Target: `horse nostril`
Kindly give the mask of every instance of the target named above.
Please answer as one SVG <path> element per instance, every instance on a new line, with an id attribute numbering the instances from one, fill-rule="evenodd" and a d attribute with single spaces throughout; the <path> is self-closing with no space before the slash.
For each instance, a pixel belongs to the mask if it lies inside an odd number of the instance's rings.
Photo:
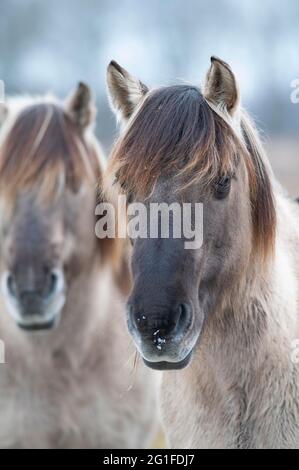
<path id="1" fill-rule="evenodd" d="M 54 292 L 55 290 L 55 289 L 57 282 L 57 276 L 55 272 L 52 272 L 50 275 L 50 285 L 49 292 L 50 294 Z"/>
<path id="2" fill-rule="evenodd" d="M 55 293 L 58 281 L 58 276 L 56 272 L 57 271 L 51 271 L 50 275 L 49 284 L 48 296 L 50 296 L 54 294 Z"/>
<path id="3" fill-rule="evenodd" d="M 192 323 L 193 315 L 192 307 L 189 304 L 183 303 L 172 309 L 166 309 L 154 315 L 152 313 L 146 314 L 140 312 L 140 310 L 135 311 L 134 307 L 132 305 L 128 306 L 128 314 L 130 325 L 143 336 L 147 337 L 151 337 L 159 334 L 159 337 L 170 337 L 180 335 L 184 335 L 189 329 Z"/>
<path id="4" fill-rule="evenodd" d="M 188 330 L 191 325 L 192 321 L 192 310 L 191 306 L 185 303 L 178 305 L 178 314 L 176 327 L 175 329 L 177 333 L 182 332 Z"/>
<path id="5" fill-rule="evenodd" d="M 59 270 L 52 270 L 50 274 L 48 297 L 50 297 L 63 290 L 64 281 L 62 272 Z"/>
<path id="6" fill-rule="evenodd" d="M 16 298 L 17 296 L 17 292 L 16 283 L 12 274 L 13 273 L 7 273 L 6 284 L 7 282 L 7 287 L 8 291 L 11 296 L 12 297 Z"/>
<path id="7" fill-rule="evenodd" d="M 127 313 L 128 317 L 132 323 L 134 327 L 138 330 L 139 330 L 145 327 L 146 321 L 146 317 L 138 312 L 136 311 L 132 305 L 128 305 L 127 308 Z"/>

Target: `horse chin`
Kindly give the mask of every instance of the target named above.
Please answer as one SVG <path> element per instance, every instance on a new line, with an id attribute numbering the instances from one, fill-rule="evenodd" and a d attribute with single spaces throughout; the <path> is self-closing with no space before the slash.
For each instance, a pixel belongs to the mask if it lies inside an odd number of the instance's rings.
<path id="1" fill-rule="evenodd" d="M 143 359 L 144 362 L 146 366 L 152 369 L 161 371 L 180 370 L 181 370 L 187 367 L 190 363 L 192 358 L 193 352 L 192 350 L 182 361 L 176 362 L 160 361 L 162 362 L 153 362 L 149 361 L 144 358 Z"/>
<path id="2" fill-rule="evenodd" d="M 25 332 L 31 333 L 46 332 L 55 329 L 58 325 L 60 321 L 60 315 L 56 315 L 56 316 L 50 319 L 44 321 L 44 322 L 40 321 L 36 322 L 36 321 L 29 322 L 31 321 L 26 320 L 26 322 L 20 321 L 17 322 L 18 327 L 22 330 L 27 331 Z"/>

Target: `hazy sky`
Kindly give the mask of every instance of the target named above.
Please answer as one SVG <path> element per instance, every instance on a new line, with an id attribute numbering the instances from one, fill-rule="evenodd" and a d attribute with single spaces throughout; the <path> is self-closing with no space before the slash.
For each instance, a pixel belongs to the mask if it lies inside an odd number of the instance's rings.
<path id="1" fill-rule="evenodd" d="M 41 0 L 0 0 L 0 78 L 5 80 L 8 91 L 20 92 L 29 91 L 44 92 L 50 89 L 61 95 L 67 93 L 79 79 L 89 82 L 105 107 L 105 71 L 109 61 L 114 58 L 149 85 L 165 84 L 180 78 L 200 84 L 209 65 L 210 55 L 217 55 L 229 62 L 239 79 L 244 101 L 257 111 L 260 106 L 262 115 L 265 111 L 263 101 L 271 104 L 271 96 L 277 108 L 279 100 L 280 115 L 275 116 L 275 123 L 268 126 L 279 126 L 278 121 L 283 119 L 291 122 L 294 111 L 289 102 L 291 80 L 299 77 L 299 56 L 298 52 L 299 36 L 299 0 L 289 0 L 282 2 L 271 0 L 154 0 L 147 2 L 140 0 L 54 0 L 46 2 Z"/>

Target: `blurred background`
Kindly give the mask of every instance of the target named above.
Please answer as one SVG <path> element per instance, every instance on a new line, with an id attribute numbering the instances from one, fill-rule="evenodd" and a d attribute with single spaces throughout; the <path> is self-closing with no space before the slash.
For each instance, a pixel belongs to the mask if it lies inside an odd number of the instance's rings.
<path id="1" fill-rule="evenodd" d="M 117 135 L 115 120 L 107 101 L 105 79 L 107 63 L 114 59 L 149 86 L 173 83 L 177 80 L 185 80 L 197 84 L 201 83 L 210 64 L 210 55 L 216 55 L 230 63 L 239 81 L 244 105 L 252 114 L 261 130 L 277 175 L 293 196 L 299 196 L 299 105 L 291 103 L 292 81 L 299 78 L 299 0 L 276 1 L 272 0 L 169 0 L 108 0 L 0 0 L 0 79 L 4 80 L 7 94 L 42 94 L 51 91 L 63 99 L 79 81 L 85 81 L 92 87 L 98 103 L 97 133 L 107 153 Z M 159 438 L 154 446 L 163 446 L 163 439 Z"/>
<path id="2" fill-rule="evenodd" d="M 200 84 L 209 65 L 210 55 L 217 55 L 230 63 L 239 79 L 244 104 L 254 116 L 263 132 L 277 175 L 292 194 L 299 195 L 298 181 L 299 177 L 298 151 L 299 147 L 299 105 L 291 102 L 291 82 L 299 77 L 299 0 L 288 0 L 281 2 L 270 0 L 154 0 L 147 2 L 139 0 L 54 0 L 46 2 L 39 0 L 0 0 L 0 79 L 5 81 L 7 94 L 53 92 L 63 98 L 81 79 L 91 85 L 97 98 L 99 108 L 97 133 L 108 152 L 117 132 L 114 119 L 107 102 L 105 84 L 106 67 L 110 60 L 114 59 L 147 84 L 153 86 L 170 83 L 182 79 Z"/>

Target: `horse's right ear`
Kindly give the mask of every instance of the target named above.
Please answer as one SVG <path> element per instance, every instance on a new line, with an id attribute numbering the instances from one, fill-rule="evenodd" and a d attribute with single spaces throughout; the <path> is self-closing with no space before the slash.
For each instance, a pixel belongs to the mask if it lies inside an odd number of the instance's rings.
<path id="1" fill-rule="evenodd" d="M 125 121 L 129 119 L 136 108 L 148 91 L 148 88 L 139 80 L 133 77 L 115 61 L 111 61 L 107 70 L 107 83 L 111 107 L 116 114 L 120 114 L 121 118 Z"/>
<path id="2" fill-rule="evenodd" d="M 0 127 L 1 127 L 5 120 L 8 114 L 8 110 L 7 106 L 3 103 L 0 103 Z"/>
<path id="3" fill-rule="evenodd" d="M 204 87 L 204 95 L 206 99 L 215 105 L 226 109 L 229 114 L 233 115 L 239 106 L 240 100 L 240 96 L 237 82 L 235 76 L 230 67 L 227 63 L 214 56 L 211 59 L 211 65 L 207 75 Z"/>
<path id="4" fill-rule="evenodd" d="M 65 106 L 66 113 L 67 113 L 78 128 L 82 132 L 91 125 L 95 121 L 96 109 L 91 90 L 90 90 L 89 86 L 84 83 L 80 82 L 77 87 L 75 91 L 67 98 Z"/>

